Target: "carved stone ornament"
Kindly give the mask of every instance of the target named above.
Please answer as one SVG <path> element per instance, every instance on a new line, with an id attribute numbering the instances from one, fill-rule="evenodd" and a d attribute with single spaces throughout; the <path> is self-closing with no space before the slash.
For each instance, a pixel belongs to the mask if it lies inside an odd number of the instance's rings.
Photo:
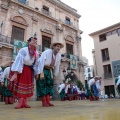
<path id="1" fill-rule="evenodd" d="M 50 34 L 54 35 L 53 34 L 53 32 L 49 29 L 51 28 L 43 28 L 39 30 L 42 30 L 40 31 Z"/>
<path id="2" fill-rule="evenodd" d="M 22 13 L 23 15 L 24 11 L 23 9 L 19 9 L 18 11 L 21 15 Z"/>
<path id="3" fill-rule="evenodd" d="M 63 32 L 63 28 L 62 28 L 61 24 L 57 24 L 56 29 L 58 31 Z"/>
<path id="4" fill-rule="evenodd" d="M 32 16 L 32 20 L 35 22 L 38 22 L 38 20 L 37 16 Z"/>
<path id="5" fill-rule="evenodd" d="M 81 41 L 82 37 L 81 39 L 81 36 L 76 36 L 76 40 L 79 41 Z"/>
<path id="6" fill-rule="evenodd" d="M 2 10 L 1 8 L 2 12 L 7 12 L 8 8 L 8 5 L 2 4 L 1 5 Z"/>
<path id="7" fill-rule="evenodd" d="M 23 25 L 28 26 L 27 22 L 26 21 L 23 17 L 19 16 L 13 16 L 15 17 L 11 17 L 11 21 L 16 22 Z"/>

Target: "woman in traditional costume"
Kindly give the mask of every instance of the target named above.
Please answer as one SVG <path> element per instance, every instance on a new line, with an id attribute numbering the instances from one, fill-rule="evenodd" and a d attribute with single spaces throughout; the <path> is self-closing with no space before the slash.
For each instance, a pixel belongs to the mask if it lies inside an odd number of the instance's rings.
<path id="1" fill-rule="evenodd" d="M 31 37 L 30 39 L 29 37 L 28 43 L 28 47 L 25 47 L 20 49 L 12 66 L 11 69 L 14 73 L 11 79 L 12 82 L 14 79 L 13 94 L 18 97 L 18 104 L 15 108 L 17 109 L 25 107 L 26 108 L 30 108 L 29 104 L 28 106 L 27 103 L 27 99 L 28 99 L 33 95 L 34 85 L 34 71 L 36 67 L 35 67 L 37 59 L 39 56 L 38 57 L 38 52 L 36 51 L 37 43 L 37 38 L 35 37 Z"/>

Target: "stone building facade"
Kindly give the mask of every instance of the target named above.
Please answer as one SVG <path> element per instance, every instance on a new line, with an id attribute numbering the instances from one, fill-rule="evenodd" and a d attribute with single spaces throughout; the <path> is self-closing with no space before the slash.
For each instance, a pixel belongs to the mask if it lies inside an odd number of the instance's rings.
<path id="1" fill-rule="evenodd" d="M 27 39 L 35 34 L 37 35 L 38 41 L 38 50 L 40 53 L 46 49 L 49 48 L 51 43 L 57 41 L 59 41 L 63 43 L 65 47 L 61 50 L 62 57 L 60 69 L 60 73 L 57 78 L 55 82 L 55 86 L 57 86 L 64 78 L 62 70 L 67 68 L 69 65 L 70 58 L 70 54 L 77 56 L 77 65 L 78 65 L 77 69 L 73 69 L 74 74 L 77 78 L 83 82 L 84 82 L 84 73 L 82 57 L 81 44 L 81 36 L 82 32 L 79 28 L 79 18 L 81 17 L 77 12 L 76 10 L 70 7 L 59 0 L 0 0 L 0 66 L 7 66 L 10 62 L 12 58 L 13 50 L 13 46 L 14 40 L 27 41 Z"/>

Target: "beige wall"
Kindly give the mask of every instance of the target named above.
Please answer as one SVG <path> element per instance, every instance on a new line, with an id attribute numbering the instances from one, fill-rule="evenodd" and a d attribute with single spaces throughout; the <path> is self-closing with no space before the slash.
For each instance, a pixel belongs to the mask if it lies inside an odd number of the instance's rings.
<path id="1" fill-rule="evenodd" d="M 111 64 L 112 62 L 113 61 L 120 60 L 120 36 L 119 37 L 117 33 L 109 36 L 107 36 L 107 40 L 105 40 L 101 42 L 99 40 L 99 35 L 104 34 L 102 33 L 106 33 L 115 29 L 120 28 L 120 25 L 116 26 L 114 26 L 109 29 L 106 30 L 106 29 L 100 31 L 93 35 L 91 35 L 94 41 L 95 52 L 93 52 L 93 56 L 95 56 L 95 59 L 93 57 L 94 62 L 95 72 L 96 75 L 101 76 L 103 79 L 102 86 L 102 90 L 104 90 L 104 86 L 113 85 L 115 84 L 115 82 L 114 79 L 115 81 L 114 75 L 112 78 L 108 79 L 104 79 L 104 74 L 103 65 Z M 102 57 L 101 50 L 106 48 L 107 48 L 108 48 L 110 60 L 105 62 L 102 62 Z M 112 73 L 113 75 L 112 64 L 111 66 Z M 97 75 L 96 73 L 96 68 L 97 69 Z M 95 62 L 96 60 L 96 65 L 95 67 Z"/>

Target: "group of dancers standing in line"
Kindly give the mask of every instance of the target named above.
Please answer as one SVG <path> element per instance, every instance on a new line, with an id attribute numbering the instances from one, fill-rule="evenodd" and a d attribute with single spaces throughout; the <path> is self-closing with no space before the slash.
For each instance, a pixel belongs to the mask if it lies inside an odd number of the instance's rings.
<path id="1" fill-rule="evenodd" d="M 13 104 L 14 102 L 14 98 L 18 98 L 18 104 L 15 108 L 15 109 L 24 108 L 28 108 L 32 107 L 27 104 L 27 102 L 33 95 L 34 87 L 34 82 L 35 78 L 37 80 L 36 84 L 37 90 L 37 96 L 41 98 L 42 104 L 45 107 L 53 106 L 55 105 L 50 102 L 50 96 L 53 96 L 54 92 L 53 86 L 56 76 L 59 72 L 59 70 L 61 59 L 61 55 L 59 52 L 64 46 L 63 44 L 59 42 L 55 42 L 51 44 L 51 49 L 45 50 L 40 56 L 37 50 L 36 51 L 37 43 L 37 39 L 36 37 L 32 37 L 28 39 L 28 46 L 20 49 L 17 55 L 15 60 L 11 62 L 11 66 L 4 69 L 3 80 L 0 81 L 0 86 L 2 86 L 3 82 L 6 84 L 0 90 L 5 97 L 5 103 L 8 104 Z M 93 77 L 95 78 L 89 80 L 87 86 L 86 84 L 87 96 L 89 96 L 90 101 L 97 100 L 99 99 L 99 93 L 101 89 L 101 77 Z M 61 98 L 61 100 L 65 100 L 66 94 L 66 89 L 70 90 L 69 91 L 68 98 L 70 100 L 74 98 L 70 95 L 73 93 L 70 84 L 68 88 L 68 83 L 66 80 L 65 83 L 61 84 L 59 88 L 58 92 Z M 118 88 L 119 84 L 120 86 L 120 79 L 118 79 L 116 84 Z M 76 100 L 77 98 L 77 89 L 76 87 L 75 97 Z M 4 79 L 5 78 L 8 80 L 4 82 Z"/>
<path id="2" fill-rule="evenodd" d="M 61 54 L 59 53 L 60 49 L 64 47 L 64 45 L 63 44 L 59 42 L 55 42 L 50 45 L 51 49 L 46 50 L 39 56 L 37 49 L 36 51 L 37 43 L 37 39 L 35 36 L 28 39 L 28 46 L 20 49 L 15 59 L 12 63 L 11 66 L 6 68 L 5 70 L 7 75 L 2 75 L 5 77 L 6 77 L 9 83 L 8 84 L 6 89 L 6 87 L 2 87 L 2 94 L 6 96 L 5 99 L 5 103 L 8 104 L 12 104 L 14 100 L 14 98 L 17 98 L 18 100 L 18 105 L 14 108 L 17 109 L 24 108 L 28 108 L 32 107 L 27 104 L 27 103 L 33 94 L 34 88 L 34 82 L 35 78 L 37 81 L 37 85 L 36 83 L 37 89 L 37 96 L 39 96 L 40 97 L 42 102 L 42 106 L 46 107 L 53 106 L 55 105 L 50 102 L 50 96 L 52 96 L 54 92 L 53 87 L 54 81 L 56 77 L 56 76 L 59 72 L 59 70 L 61 59 Z M 3 83 L 4 82 L 0 82 L 2 85 Z"/>

